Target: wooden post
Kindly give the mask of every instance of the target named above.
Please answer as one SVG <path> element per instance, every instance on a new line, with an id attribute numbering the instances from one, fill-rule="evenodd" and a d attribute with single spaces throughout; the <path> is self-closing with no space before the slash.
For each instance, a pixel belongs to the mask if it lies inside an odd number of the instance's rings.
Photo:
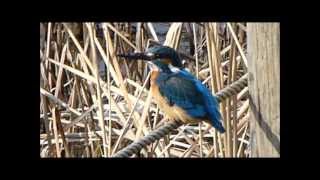
<path id="1" fill-rule="evenodd" d="M 247 27 L 248 41 L 248 65 L 249 77 L 250 107 L 251 151 L 251 157 L 280 157 L 280 23 L 248 23 Z"/>

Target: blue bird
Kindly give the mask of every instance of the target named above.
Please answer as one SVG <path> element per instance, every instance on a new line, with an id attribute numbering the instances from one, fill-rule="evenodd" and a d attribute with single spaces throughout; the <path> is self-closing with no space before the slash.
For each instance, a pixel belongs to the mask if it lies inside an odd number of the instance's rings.
<path id="1" fill-rule="evenodd" d="M 184 123 L 196 123 L 202 121 L 208 122 L 221 133 L 226 132 L 221 122 L 222 118 L 218 108 L 218 103 L 215 96 L 197 79 L 191 74 L 183 68 L 181 59 L 177 52 L 172 47 L 156 45 L 150 48 L 145 52 L 140 53 L 120 54 L 119 56 L 128 58 L 129 59 L 139 59 L 147 61 L 152 66 L 151 79 L 151 90 L 153 97 L 160 108 L 163 111 L 172 119 L 181 121 Z"/>

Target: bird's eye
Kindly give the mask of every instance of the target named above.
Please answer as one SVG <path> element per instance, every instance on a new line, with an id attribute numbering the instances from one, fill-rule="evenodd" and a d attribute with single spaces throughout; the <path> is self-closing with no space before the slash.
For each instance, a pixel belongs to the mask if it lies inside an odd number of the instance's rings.
<path id="1" fill-rule="evenodd" d="M 146 55 L 151 58 L 154 58 L 155 54 L 150 52 L 149 51 Z"/>

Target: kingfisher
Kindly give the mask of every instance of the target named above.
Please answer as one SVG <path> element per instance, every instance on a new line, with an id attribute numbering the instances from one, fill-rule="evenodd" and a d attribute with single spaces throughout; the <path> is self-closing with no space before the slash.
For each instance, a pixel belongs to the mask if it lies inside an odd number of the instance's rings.
<path id="1" fill-rule="evenodd" d="M 173 48 L 162 45 L 156 45 L 143 52 L 123 54 L 118 54 L 118 56 L 134 60 L 142 60 L 147 61 L 151 70 L 150 84 L 151 84 L 150 88 L 153 98 L 160 108 L 170 119 L 187 123 L 195 124 L 201 121 L 204 121 L 210 124 L 221 133 L 226 132 L 222 124 L 222 119 L 216 97 L 212 94 L 206 86 L 183 67 L 182 61 L 178 53 Z"/>

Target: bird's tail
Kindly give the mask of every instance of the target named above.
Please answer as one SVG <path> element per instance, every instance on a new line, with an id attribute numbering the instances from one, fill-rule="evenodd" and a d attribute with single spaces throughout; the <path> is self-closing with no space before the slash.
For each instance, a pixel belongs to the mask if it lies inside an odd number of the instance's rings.
<path id="1" fill-rule="evenodd" d="M 225 130 L 221 122 L 222 121 L 217 121 L 219 122 L 212 122 L 213 127 L 215 127 L 220 133 L 224 133 L 225 131 Z"/>
<path id="2" fill-rule="evenodd" d="M 218 106 L 214 106 L 212 107 L 214 108 L 210 109 L 211 121 L 212 126 L 217 129 L 220 133 L 224 133 L 225 132 L 225 128 L 223 127 L 222 122 L 223 121 L 220 113 L 217 107 Z"/>

